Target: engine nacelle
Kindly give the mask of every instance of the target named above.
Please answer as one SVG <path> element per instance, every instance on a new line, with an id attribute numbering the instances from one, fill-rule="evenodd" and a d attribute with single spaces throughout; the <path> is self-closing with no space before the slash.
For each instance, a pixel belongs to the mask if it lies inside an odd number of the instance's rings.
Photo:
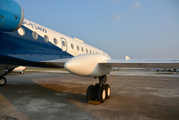
<path id="1" fill-rule="evenodd" d="M 110 67 L 99 64 L 97 63 L 107 60 L 111 59 L 110 58 L 104 55 L 98 54 L 81 54 L 83 55 L 79 55 L 72 58 L 66 62 L 64 66 L 68 71 L 77 75 L 86 76 L 94 76 L 92 77 L 101 76 L 107 74 L 113 69 Z"/>
<path id="2" fill-rule="evenodd" d="M 11 32 L 16 30 L 22 25 L 24 18 L 24 12 L 22 8 L 18 3 L 13 0 L 0 0 L 0 31 L 7 32 Z"/>

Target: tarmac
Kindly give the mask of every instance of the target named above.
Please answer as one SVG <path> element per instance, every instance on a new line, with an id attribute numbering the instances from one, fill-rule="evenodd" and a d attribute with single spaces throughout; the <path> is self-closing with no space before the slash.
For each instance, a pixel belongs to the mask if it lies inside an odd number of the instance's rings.
<path id="1" fill-rule="evenodd" d="M 46 71 L 41 73 L 37 72 L 25 72 L 24 74 L 12 73 L 6 76 L 7 81 L 7 85 L 3 87 L 0 87 L 0 120 L 132 120 L 179 120 L 179 74 L 175 73 L 171 74 L 163 73 L 139 71 L 113 71 L 108 77 L 107 83 L 111 85 L 111 97 L 103 103 L 99 105 L 88 104 L 86 98 L 86 90 L 89 85 L 97 83 L 99 79 L 95 79 L 91 77 L 83 77 L 74 75 L 64 71 L 60 73 L 54 71 L 52 72 Z"/>

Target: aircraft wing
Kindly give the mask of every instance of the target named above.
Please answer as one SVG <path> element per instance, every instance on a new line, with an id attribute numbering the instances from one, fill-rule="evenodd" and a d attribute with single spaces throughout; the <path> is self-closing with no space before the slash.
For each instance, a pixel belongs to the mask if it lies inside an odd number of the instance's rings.
<path id="1" fill-rule="evenodd" d="M 128 60 L 112 59 L 105 61 L 99 63 L 99 64 L 111 67 L 127 68 L 164 68 L 168 69 L 166 68 L 171 69 L 169 68 L 178 69 L 179 67 L 179 60 L 130 60 L 132 59 Z"/>
<path id="2" fill-rule="evenodd" d="M 65 59 L 59 59 L 46 61 L 42 61 L 41 64 L 45 64 L 52 67 L 53 68 L 64 68 L 64 66 L 65 62 L 69 60 L 69 58 Z"/>
<path id="3" fill-rule="evenodd" d="M 110 67 L 128 68 L 160 68 L 171 69 L 171 68 L 175 69 L 179 69 L 179 60 L 150 60 L 152 59 L 148 60 L 144 59 L 138 60 L 132 59 L 134 60 L 130 59 L 129 60 L 121 59 L 111 59 L 109 60 L 104 61 L 97 63 L 100 65 L 102 65 Z M 51 64 L 57 67 L 63 68 L 66 61 L 70 60 L 68 59 L 59 59 L 59 60 L 43 61 L 44 62 L 47 64 Z"/>

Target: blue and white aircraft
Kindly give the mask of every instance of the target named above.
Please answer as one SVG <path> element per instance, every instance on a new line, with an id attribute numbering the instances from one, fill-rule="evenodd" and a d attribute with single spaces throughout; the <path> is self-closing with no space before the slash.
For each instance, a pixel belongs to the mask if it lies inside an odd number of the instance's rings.
<path id="1" fill-rule="evenodd" d="M 12 71 L 15 67 L 20 66 L 50 67 L 51 68 L 64 68 L 70 72 L 77 75 L 84 76 L 88 76 L 92 77 L 99 78 L 99 82 L 95 85 L 90 85 L 87 90 L 86 96 L 87 100 L 91 100 L 96 99 L 101 102 L 103 102 L 110 97 L 111 91 L 109 84 L 106 84 L 107 79 L 106 75 L 111 71 L 113 67 L 136 68 L 175 68 L 175 69 L 179 68 L 179 60 L 129 60 L 131 59 L 117 60 L 112 59 L 106 52 L 84 43 L 83 41 L 76 38 L 72 38 L 65 35 L 57 32 L 35 23 L 28 20 L 24 19 L 24 13 L 22 7 L 17 3 L 13 0 L 0 0 L 0 86 L 4 86 L 6 84 L 6 80 L 5 76 Z"/>

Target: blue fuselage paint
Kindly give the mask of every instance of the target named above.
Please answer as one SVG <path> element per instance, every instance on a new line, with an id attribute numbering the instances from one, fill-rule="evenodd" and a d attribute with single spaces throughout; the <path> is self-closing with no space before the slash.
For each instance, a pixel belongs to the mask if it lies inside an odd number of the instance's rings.
<path id="1" fill-rule="evenodd" d="M 0 0 L 0 31 L 9 31 L 7 32 L 14 31 L 16 29 L 21 19 L 21 11 L 22 13 L 20 5 L 13 0 Z"/>
<path id="2" fill-rule="evenodd" d="M 27 60 L 30 66 L 30 62 L 39 62 L 52 60 L 59 59 L 64 59 L 74 57 L 68 53 L 64 51 L 62 51 L 62 49 L 49 42 L 45 42 L 43 37 L 39 36 L 38 35 L 38 39 L 36 41 L 32 36 L 32 31 L 29 29 L 23 26 L 20 26 L 25 30 L 25 34 L 24 36 L 20 36 L 17 31 L 13 32 L 0 32 L 0 46 L 1 44 L 0 51 L 0 63 L 12 64 L 14 63 L 8 61 L 12 61 L 9 59 L 16 60 L 16 62 L 20 62 L 18 61 L 21 60 L 26 61 L 27 66 Z"/>

